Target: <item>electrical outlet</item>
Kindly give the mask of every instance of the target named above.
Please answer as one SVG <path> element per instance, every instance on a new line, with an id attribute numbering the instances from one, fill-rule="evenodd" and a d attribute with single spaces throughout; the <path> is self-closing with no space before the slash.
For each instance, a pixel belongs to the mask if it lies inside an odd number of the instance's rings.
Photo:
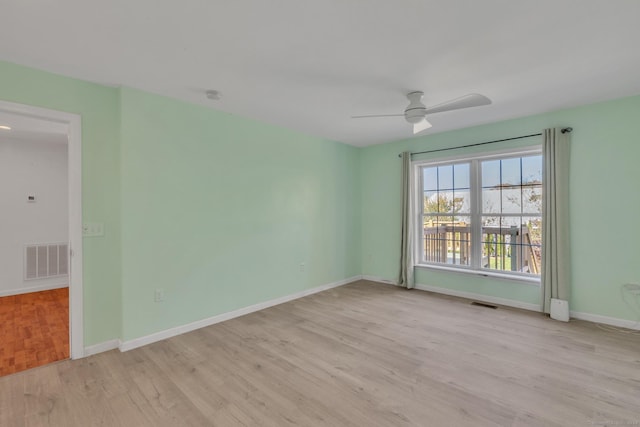
<path id="1" fill-rule="evenodd" d="M 154 302 L 159 303 L 157 302 L 162 302 L 166 299 L 165 298 L 164 290 L 160 289 L 156 289 L 154 293 Z"/>

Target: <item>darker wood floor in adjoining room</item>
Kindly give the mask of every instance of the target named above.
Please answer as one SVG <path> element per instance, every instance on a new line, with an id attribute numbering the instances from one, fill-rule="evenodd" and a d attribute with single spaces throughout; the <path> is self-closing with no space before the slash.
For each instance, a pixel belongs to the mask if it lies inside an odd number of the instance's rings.
<path id="1" fill-rule="evenodd" d="M 612 333 L 587 322 L 558 323 L 539 314 L 500 307 L 495 310 L 470 305 L 468 300 L 360 281 L 123 353 L 115 350 L 77 361 L 65 361 L 0 379 L 0 425 L 105 426 L 442 426 L 577 426 L 640 423 L 640 341 L 637 335 Z"/>
<path id="2" fill-rule="evenodd" d="M 58 289 L 0 297 L 0 376 L 6 375 L 69 358 L 69 303 L 68 288 Z"/>

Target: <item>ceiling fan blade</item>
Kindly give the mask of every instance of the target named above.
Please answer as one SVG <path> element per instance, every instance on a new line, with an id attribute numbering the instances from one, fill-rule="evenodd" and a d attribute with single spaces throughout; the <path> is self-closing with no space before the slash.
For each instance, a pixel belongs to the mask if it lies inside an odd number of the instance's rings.
<path id="1" fill-rule="evenodd" d="M 352 116 L 350 117 L 356 119 L 361 118 L 370 118 L 389 117 L 401 117 L 405 115 L 403 114 L 384 114 L 382 115 L 366 115 Z"/>
<path id="2" fill-rule="evenodd" d="M 427 129 L 432 127 L 432 125 L 425 119 L 424 119 L 419 122 L 414 124 L 413 131 L 414 135 Z"/>
<path id="3" fill-rule="evenodd" d="M 426 108 L 426 114 L 431 114 L 448 111 L 491 104 L 491 100 L 483 95 L 477 94 L 469 94 L 443 103 L 430 107 Z"/>

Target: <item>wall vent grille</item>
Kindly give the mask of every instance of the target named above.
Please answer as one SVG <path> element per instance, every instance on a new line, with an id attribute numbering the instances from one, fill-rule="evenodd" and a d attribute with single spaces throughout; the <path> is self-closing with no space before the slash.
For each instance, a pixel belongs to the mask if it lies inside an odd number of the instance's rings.
<path id="1" fill-rule="evenodd" d="M 54 277 L 65 276 L 68 274 L 68 243 L 49 243 L 45 244 L 29 245 L 25 246 L 24 261 L 24 280 L 30 280 L 41 279 Z"/>

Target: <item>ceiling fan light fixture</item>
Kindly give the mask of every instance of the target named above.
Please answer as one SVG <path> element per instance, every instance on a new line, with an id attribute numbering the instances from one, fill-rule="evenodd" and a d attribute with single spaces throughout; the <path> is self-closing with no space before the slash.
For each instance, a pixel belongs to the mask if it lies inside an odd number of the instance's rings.
<path id="1" fill-rule="evenodd" d="M 423 120 L 414 124 L 413 129 L 413 133 L 414 135 L 427 129 L 431 128 L 433 126 L 425 119 L 423 119 Z"/>

